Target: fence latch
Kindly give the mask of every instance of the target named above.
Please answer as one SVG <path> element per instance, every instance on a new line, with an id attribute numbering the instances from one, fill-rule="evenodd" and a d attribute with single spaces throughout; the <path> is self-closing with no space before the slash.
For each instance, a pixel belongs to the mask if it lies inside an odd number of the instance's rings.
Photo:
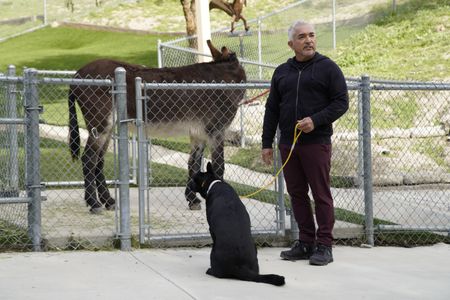
<path id="1" fill-rule="evenodd" d="M 44 111 L 44 109 L 42 105 L 38 105 L 37 107 L 29 107 L 25 106 L 25 108 L 27 111 L 31 111 L 36 110 L 40 113 L 38 114 L 42 114 Z"/>

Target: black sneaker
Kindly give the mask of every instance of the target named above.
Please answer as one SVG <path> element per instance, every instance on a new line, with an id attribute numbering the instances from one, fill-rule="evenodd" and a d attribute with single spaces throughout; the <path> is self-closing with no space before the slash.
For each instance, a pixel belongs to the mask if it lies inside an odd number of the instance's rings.
<path id="1" fill-rule="evenodd" d="M 296 240 L 290 250 L 282 251 L 279 256 L 283 259 L 292 261 L 309 259 L 313 252 L 314 246 L 311 244 L 306 243 L 298 240 Z"/>
<path id="2" fill-rule="evenodd" d="M 333 262 L 332 249 L 332 247 L 320 244 L 318 244 L 314 250 L 314 252 L 310 258 L 310 264 L 313 265 L 323 266 L 328 264 L 329 263 Z"/>

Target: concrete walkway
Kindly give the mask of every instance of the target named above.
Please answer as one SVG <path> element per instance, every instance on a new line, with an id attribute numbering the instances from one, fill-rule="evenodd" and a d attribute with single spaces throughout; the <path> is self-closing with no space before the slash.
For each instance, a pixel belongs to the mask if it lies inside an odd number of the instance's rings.
<path id="1" fill-rule="evenodd" d="M 112 251 L 108 252 L 86 252 L 0 253 L 0 300 L 44 299 L 49 300 L 130 299 L 172 299 L 176 300 L 191 299 L 271 299 L 387 299 L 406 300 L 421 299 L 445 300 L 450 299 L 450 244 L 438 244 L 433 246 L 412 248 L 376 247 L 371 249 L 339 246 L 333 247 L 335 262 L 325 267 L 310 266 L 306 261 L 290 262 L 279 259 L 280 248 L 259 248 L 259 261 L 261 273 L 276 273 L 286 277 L 286 286 L 278 287 L 265 284 L 225 279 L 217 279 L 204 273 L 209 266 L 209 248 L 193 249 L 189 248 L 177 249 L 146 249 L 129 252 Z"/>

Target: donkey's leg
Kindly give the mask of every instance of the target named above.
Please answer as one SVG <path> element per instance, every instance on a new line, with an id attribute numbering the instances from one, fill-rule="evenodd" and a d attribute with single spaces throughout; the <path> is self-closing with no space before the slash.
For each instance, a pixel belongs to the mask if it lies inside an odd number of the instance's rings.
<path id="1" fill-rule="evenodd" d="M 241 15 L 240 18 L 243 20 L 245 31 L 247 31 L 251 28 L 247 25 L 247 22 L 245 18 Z"/>
<path id="2" fill-rule="evenodd" d="M 185 191 L 185 196 L 189 206 L 189 210 L 201 210 L 201 200 L 197 197 L 195 192 L 190 188 L 192 179 L 195 174 L 200 171 L 203 154 L 205 147 L 205 142 L 199 140 L 191 135 L 191 151 L 188 163 L 188 172 L 189 176 Z"/>
<path id="3" fill-rule="evenodd" d="M 113 210 L 115 207 L 115 202 L 114 198 L 111 197 L 109 190 L 107 186 L 103 168 L 104 166 L 104 153 L 99 160 L 97 164 L 96 173 L 96 180 L 98 192 L 98 196 L 101 203 L 104 204 L 106 209 L 109 210 Z"/>
<path id="4" fill-rule="evenodd" d="M 82 162 L 82 166 L 84 178 L 85 192 L 85 200 L 87 205 L 91 207 L 90 211 L 93 213 L 101 213 L 101 203 L 97 201 L 96 178 L 96 168 L 98 160 L 98 149 L 95 138 L 89 135 L 86 145 L 85 149 L 81 158 Z"/>
<path id="5" fill-rule="evenodd" d="M 104 140 L 102 136 L 98 138 L 103 142 L 103 146 L 100 151 L 99 158 L 97 162 L 96 171 L 96 179 L 98 194 L 99 199 L 102 204 L 104 204 L 107 210 L 113 210 L 115 207 L 115 200 L 111 196 L 106 183 L 106 179 L 104 173 L 104 157 L 106 153 L 111 139 L 112 131 L 112 125 L 109 129 L 109 133 L 105 135 L 106 137 Z"/>
<path id="6" fill-rule="evenodd" d="M 225 168 L 224 155 L 224 132 L 223 130 L 221 131 L 217 131 L 211 134 L 210 139 L 210 145 L 212 160 L 212 165 L 213 169 L 218 176 L 223 179 L 224 172 Z"/>

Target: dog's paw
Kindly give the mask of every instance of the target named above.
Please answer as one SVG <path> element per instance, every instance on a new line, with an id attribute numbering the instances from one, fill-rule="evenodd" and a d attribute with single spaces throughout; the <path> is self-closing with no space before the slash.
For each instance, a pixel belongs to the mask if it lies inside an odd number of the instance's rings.
<path id="1" fill-rule="evenodd" d="M 201 210 L 201 202 L 199 201 L 192 201 L 194 202 L 190 202 L 189 205 L 189 209 L 192 210 Z"/>
<path id="2" fill-rule="evenodd" d="M 95 215 L 99 215 L 103 213 L 103 208 L 101 207 L 94 207 L 96 208 L 91 208 L 90 211 L 90 213 Z"/>

